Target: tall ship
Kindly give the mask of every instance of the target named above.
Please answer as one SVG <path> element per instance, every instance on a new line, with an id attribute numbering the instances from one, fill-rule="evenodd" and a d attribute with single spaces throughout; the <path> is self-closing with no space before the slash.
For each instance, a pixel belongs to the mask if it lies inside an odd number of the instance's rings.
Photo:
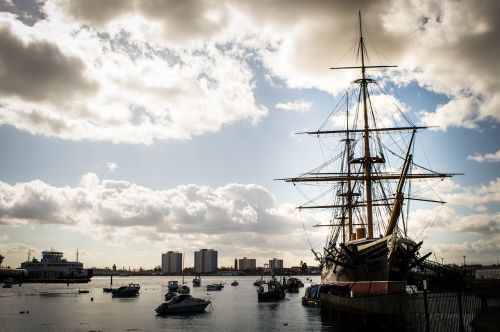
<path id="1" fill-rule="evenodd" d="M 387 314 L 391 310 L 391 301 L 382 296 L 404 292 L 410 271 L 423 263 L 431 253 L 420 254 L 423 242 L 417 242 L 408 235 L 409 201 L 445 203 L 436 198 L 422 195 L 428 194 L 425 189 L 433 179 L 444 179 L 455 174 L 434 171 L 417 163 L 414 156 L 416 134 L 428 128 L 415 125 L 397 102 L 387 93 L 388 89 L 370 73 L 397 66 L 370 64 L 359 13 L 359 33 L 356 37 L 356 63 L 351 66 L 329 68 L 333 70 L 358 70 L 359 75 L 320 128 L 315 131 L 301 132 L 320 139 L 325 161 L 311 171 L 283 180 L 292 183 L 300 189 L 306 186 L 319 188 L 312 198 L 297 208 L 322 213 L 327 221 L 317 225 L 329 230 L 323 252 L 313 252 L 322 265 L 321 281 L 322 285 L 321 305 L 327 307 L 350 312 L 377 313 Z M 392 308 L 397 311 L 397 302 Z"/>
<path id="2" fill-rule="evenodd" d="M 90 281 L 93 275 L 92 269 L 84 269 L 83 263 L 78 261 L 78 251 L 77 253 L 77 261 L 68 261 L 63 258 L 63 253 L 58 251 L 51 250 L 49 251 L 43 251 L 41 261 L 34 258 L 32 259 L 21 263 L 21 268 L 28 272 L 27 281 L 30 282 L 55 283 L 86 283 Z"/>

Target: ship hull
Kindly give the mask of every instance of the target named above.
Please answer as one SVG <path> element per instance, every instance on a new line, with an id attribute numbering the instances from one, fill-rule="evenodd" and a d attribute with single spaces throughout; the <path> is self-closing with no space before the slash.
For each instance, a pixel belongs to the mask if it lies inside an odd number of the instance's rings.
<path id="1" fill-rule="evenodd" d="M 320 294 L 321 308 L 331 313 L 335 312 L 353 315 L 373 315 L 378 316 L 399 315 L 401 312 L 401 298 L 400 294 L 391 294 L 355 297 L 344 297 L 326 293 Z"/>
<path id="2" fill-rule="evenodd" d="M 400 238 L 395 235 L 379 238 L 348 243 L 335 250 L 336 255 L 332 255 L 326 259 L 327 263 L 322 270 L 322 281 L 321 306 L 324 311 L 331 312 L 343 312 L 352 315 L 399 315 L 401 308 L 401 294 L 405 293 L 408 274 L 412 267 L 418 260 L 418 250 L 420 245 L 407 238 Z M 336 291 L 343 288 L 345 291 Z"/>
<path id="3" fill-rule="evenodd" d="M 372 239 L 348 243 L 341 245 L 339 249 L 335 249 L 335 254 L 333 253 L 325 257 L 326 263 L 322 271 L 322 283 L 325 284 L 343 282 L 375 281 L 397 281 L 406 280 L 409 272 L 419 259 L 417 256 L 421 243 L 417 244 L 413 241 L 407 238 L 400 238 L 395 235 L 392 235 L 377 239 Z"/>

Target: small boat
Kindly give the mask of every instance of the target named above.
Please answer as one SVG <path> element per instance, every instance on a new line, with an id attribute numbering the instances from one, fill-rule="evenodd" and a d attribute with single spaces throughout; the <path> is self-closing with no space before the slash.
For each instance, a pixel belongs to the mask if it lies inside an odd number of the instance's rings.
<path id="1" fill-rule="evenodd" d="M 156 313 L 160 315 L 173 314 L 180 314 L 199 313 L 204 312 L 205 308 L 211 303 L 209 299 L 194 298 L 190 295 L 186 294 L 181 294 L 173 297 L 163 303 L 155 309 Z"/>
<path id="2" fill-rule="evenodd" d="M 79 290 L 77 291 L 81 294 L 84 294 L 89 293 L 89 290 Z"/>
<path id="3" fill-rule="evenodd" d="M 281 300 L 285 298 L 285 290 L 284 286 L 279 283 L 273 276 L 273 279 L 267 283 L 268 290 L 266 291 L 265 291 L 263 286 L 260 286 L 258 290 L 257 289 L 258 301 L 261 302 L 276 301 Z"/>
<path id="4" fill-rule="evenodd" d="M 192 280 L 193 286 L 194 287 L 200 287 L 201 285 L 201 279 L 199 275 L 195 275 L 197 276 Z"/>
<path id="5" fill-rule="evenodd" d="M 305 294 L 302 298 L 302 305 L 307 306 L 319 306 L 320 304 L 320 285 L 318 284 L 314 284 L 306 288 L 305 293 Z"/>
<path id="6" fill-rule="evenodd" d="M 186 285 L 182 285 L 178 287 L 177 292 L 181 294 L 189 294 L 190 292 L 190 288 Z"/>
<path id="7" fill-rule="evenodd" d="M 206 286 L 207 291 L 220 291 L 224 286 L 223 287 L 222 283 L 218 283 L 220 284 L 211 284 Z"/>
<path id="8" fill-rule="evenodd" d="M 301 283 L 299 279 L 294 277 L 291 277 L 287 279 L 286 280 L 284 276 L 283 279 L 283 285 L 288 293 L 297 293 L 299 292 L 300 284 Z"/>
<path id="9" fill-rule="evenodd" d="M 235 280 L 235 282 L 234 280 L 231 284 L 231 286 L 238 286 L 239 284 L 239 282 Z"/>
<path id="10" fill-rule="evenodd" d="M 168 290 L 171 292 L 175 292 L 177 291 L 179 287 L 178 282 L 177 280 L 171 280 L 173 281 L 168 281 Z"/>
<path id="11" fill-rule="evenodd" d="M 113 291 L 115 289 L 112 288 L 104 287 L 103 290 L 104 293 L 109 293 Z"/>
<path id="12" fill-rule="evenodd" d="M 2 285 L 2 288 L 12 288 L 12 284 L 8 283 L 4 283 L 6 284 Z"/>
<path id="13" fill-rule="evenodd" d="M 117 289 L 113 289 L 112 292 L 112 296 L 115 297 L 133 297 L 138 295 L 140 288 L 139 284 L 135 284 L 131 283 L 130 284 L 126 286 L 122 286 Z"/>

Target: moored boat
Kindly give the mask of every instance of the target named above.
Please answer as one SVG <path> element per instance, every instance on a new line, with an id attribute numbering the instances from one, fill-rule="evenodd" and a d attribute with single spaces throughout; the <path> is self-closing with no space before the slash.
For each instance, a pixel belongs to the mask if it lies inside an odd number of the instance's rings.
<path id="1" fill-rule="evenodd" d="M 257 291 L 258 299 L 259 302 L 263 302 L 276 301 L 283 300 L 285 297 L 285 290 L 284 286 L 280 283 L 273 277 L 267 284 L 267 290 L 264 289 L 264 286 L 260 286 Z"/>
<path id="2" fill-rule="evenodd" d="M 211 303 L 210 299 L 195 298 L 190 295 L 186 294 L 182 294 L 171 297 L 170 299 L 163 303 L 155 309 L 156 313 L 160 315 L 173 314 L 183 314 L 200 313 L 204 312 L 207 306 Z"/>
<path id="3" fill-rule="evenodd" d="M 195 275 L 197 276 L 192 280 L 193 287 L 200 287 L 201 285 L 201 279 L 199 275 Z"/>
<path id="4" fill-rule="evenodd" d="M 34 258 L 30 260 L 21 263 L 21 268 L 27 271 L 28 274 L 26 282 L 51 283 L 88 283 L 93 275 L 93 269 L 83 269 L 83 263 L 78 261 L 78 250 L 77 253 L 77 261 L 68 261 L 63 258 L 63 253 L 57 251 L 51 250 L 42 252 L 42 257 L 40 261 Z"/>
<path id="5" fill-rule="evenodd" d="M 235 280 L 235 282 L 234 280 L 231 284 L 231 286 L 238 286 L 239 284 L 239 282 Z"/>
<path id="6" fill-rule="evenodd" d="M 320 289 L 321 285 L 317 284 L 312 285 L 306 288 L 304 296 L 302 298 L 302 305 L 307 306 L 319 306 L 320 302 Z"/>
<path id="7" fill-rule="evenodd" d="M 129 285 L 120 287 L 112 290 L 112 296 L 115 297 L 134 297 L 138 295 L 139 294 L 140 286 L 139 284 L 130 283 Z"/>
<path id="8" fill-rule="evenodd" d="M 287 279 L 284 276 L 283 279 L 283 285 L 287 292 L 292 293 L 297 293 L 299 292 L 300 284 L 301 283 L 299 279 L 295 277 L 291 277 Z"/>
<path id="9" fill-rule="evenodd" d="M 190 288 L 186 285 L 182 285 L 178 287 L 177 292 L 181 294 L 189 294 L 190 292 Z"/>
<path id="10" fill-rule="evenodd" d="M 170 280 L 172 281 L 168 281 L 168 285 L 167 286 L 169 291 L 172 292 L 176 292 L 178 290 L 179 286 L 178 281 L 176 280 Z"/>
<path id="11" fill-rule="evenodd" d="M 222 283 L 217 283 L 219 284 L 210 284 L 206 286 L 207 291 L 218 291 L 222 290 L 222 289 L 224 286 L 223 287 Z"/>

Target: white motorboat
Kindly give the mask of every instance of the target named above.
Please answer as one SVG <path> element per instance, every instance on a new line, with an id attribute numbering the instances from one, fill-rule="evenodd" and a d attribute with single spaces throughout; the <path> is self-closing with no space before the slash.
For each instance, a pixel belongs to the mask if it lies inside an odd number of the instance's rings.
<path id="1" fill-rule="evenodd" d="M 181 294 L 171 298 L 167 301 L 158 306 L 155 310 L 159 315 L 172 314 L 180 314 L 199 313 L 204 312 L 205 308 L 211 303 L 210 299 L 195 298 L 190 295 L 186 294 Z"/>

